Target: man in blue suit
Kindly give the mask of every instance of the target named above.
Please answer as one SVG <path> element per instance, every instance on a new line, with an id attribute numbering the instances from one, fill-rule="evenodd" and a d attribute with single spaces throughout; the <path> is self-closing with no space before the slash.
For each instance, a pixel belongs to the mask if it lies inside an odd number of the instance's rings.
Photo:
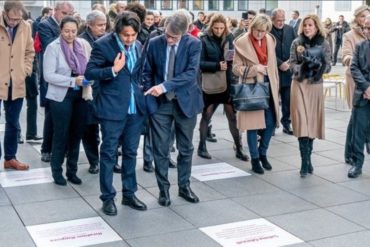
<path id="1" fill-rule="evenodd" d="M 100 184 L 101 194 L 100 198 L 103 202 L 103 212 L 108 215 L 117 215 L 117 210 L 114 201 L 116 192 L 113 186 L 113 169 L 116 163 L 116 153 L 120 140 L 122 143 L 122 170 L 121 174 L 122 182 L 122 204 L 127 205 L 136 210 L 146 210 L 146 205 L 135 196 L 137 189 L 136 175 L 135 171 L 137 151 L 143 124 L 144 116 L 146 112 L 145 101 L 140 81 L 141 75 L 141 57 L 142 47 L 140 42 L 136 41 L 137 35 L 140 29 L 140 21 L 137 15 L 132 12 L 125 12 L 117 18 L 114 32 L 101 38 L 95 42 L 85 74 L 86 80 L 98 80 L 100 85 L 99 93 L 96 99 L 96 113 L 101 126 L 102 138 L 102 144 L 100 148 Z"/>
<path id="2" fill-rule="evenodd" d="M 187 34 L 188 24 L 187 18 L 181 12 L 169 17 L 164 34 L 150 40 L 148 46 L 146 60 L 143 73 L 143 80 L 148 109 L 151 114 L 151 119 L 153 138 L 153 151 L 155 166 L 155 173 L 160 191 L 158 203 L 163 206 L 169 206 L 171 203 L 169 195 L 169 190 L 170 184 L 168 180 L 168 172 L 169 160 L 168 156 L 170 139 L 171 126 L 174 121 L 175 127 L 177 148 L 179 153 L 177 161 L 178 163 L 178 176 L 179 196 L 192 203 L 196 203 L 200 200 L 192 191 L 190 187 L 190 182 L 193 148 L 192 140 L 197 116 L 203 109 L 203 103 L 202 94 L 197 82 L 197 78 L 199 67 L 201 48 L 201 44 L 199 40 Z"/>

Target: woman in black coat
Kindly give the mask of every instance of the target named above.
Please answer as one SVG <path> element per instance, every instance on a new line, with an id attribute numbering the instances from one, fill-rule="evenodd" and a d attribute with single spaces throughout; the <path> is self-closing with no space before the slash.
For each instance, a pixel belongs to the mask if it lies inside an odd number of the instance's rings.
<path id="1" fill-rule="evenodd" d="M 225 17 L 220 14 L 215 14 L 210 21 L 209 27 L 206 31 L 205 35 L 201 37 L 202 45 L 202 49 L 200 67 L 202 74 L 202 83 L 204 102 L 204 107 L 200 124 L 200 141 L 198 149 L 198 156 L 211 160 L 211 156 L 208 152 L 206 146 L 206 141 L 208 125 L 219 104 L 223 104 L 228 121 L 230 131 L 233 137 L 236 148 L 236 157 L 247 162 L 248 156 L 243 151 L 239 132 L 236 126 L 236 113 L 233 108 L 231 101 L 229 89 L 231 83 L 233 83 L 232 67 L 233 53 L 233 36 L 227 28 L 227 22 Z M 205 85 L 206 76 L 211 76 L 220 71 L 224 71 L 226 75 L 226 79 L 224 79 L 227 86 L 223 92 L 211 93 L 205 89 L 211 85 Z"/>

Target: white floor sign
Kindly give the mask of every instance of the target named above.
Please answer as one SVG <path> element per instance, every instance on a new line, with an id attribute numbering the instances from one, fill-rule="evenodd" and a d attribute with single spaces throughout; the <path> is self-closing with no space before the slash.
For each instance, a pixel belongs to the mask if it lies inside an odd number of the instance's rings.
<path id="1" fill-rule="evenodd" d="M 236 177 L 249 176 L 250 174 L 244 171 L 234 167 L 226 163 L 213 163 L 215 164 L 210 164 L 193 166 L 192 169 L 192 177 L 193 177 L 200 181 L 205 181 L 221 179 L 230 178 Z"/>
<path id="2" fill-rule="evenodd" d="M 68 246 L 68 247 L 93 245 L 122 240 L 120 236 L 110 228 L 108 224 L 100 217 L 90 218 L 60 222 L 40 225 L 28 226 L 26 227 L 37 246 L 40 247 L 44 246 L 51 247 L 63 247 Z"/>
<path id="3" fill-rule="evenodd" d="M 217 242 L 223 246 L 232 247 L 238 246 L 239 247 L 274 247 L 285 246 L 300 243 L 304 242 L 303 241 L 268 221 L 264 219 L 255 219 L 251 220 L 220 225 L 213 226 L 209 227 L 201 228 L 199 229 Z"/>
<path id="4" fill-rule="evenodd" d="M 53 179 L 51 173 L 51 169 L 49 168 L 38 168 L 36 169 L 32 169 L 25 171 L 9 171 L 1 172 L 0 175 L 0 184 L 4 187 L 9 187 L 22 186 L 34 184 L 49 183 L 53 182 Z"/>

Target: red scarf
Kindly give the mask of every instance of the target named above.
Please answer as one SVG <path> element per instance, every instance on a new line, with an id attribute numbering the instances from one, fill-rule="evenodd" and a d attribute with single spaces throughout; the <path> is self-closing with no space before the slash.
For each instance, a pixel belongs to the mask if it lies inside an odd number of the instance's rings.
<path id="1" fill-rule="evenodd" d="M 267 41 L 266 36 L 263 37 L 261 41 L 261 46 L 259 45 L 259 41 L 253 37 L 252 33 L 250 33 L 250 39 L 255 50 L 256 51 L 259 62 L 261 64 L 266 66 L 267 64 L 268 59 L 267 54 Z"/>

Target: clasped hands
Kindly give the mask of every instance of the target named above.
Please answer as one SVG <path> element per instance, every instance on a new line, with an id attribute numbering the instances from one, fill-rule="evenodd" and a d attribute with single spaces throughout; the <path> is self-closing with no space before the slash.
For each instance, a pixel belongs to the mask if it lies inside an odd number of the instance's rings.
<path id="1" fill-rule="evenodd" d="M 322 65 L 322 64 L 316 57 L 312 57 L 302 56 L 303 58 L 303 62 L 308 69 L 311 69 L 317 71 L 315 70 L 319 70 Z"/>

